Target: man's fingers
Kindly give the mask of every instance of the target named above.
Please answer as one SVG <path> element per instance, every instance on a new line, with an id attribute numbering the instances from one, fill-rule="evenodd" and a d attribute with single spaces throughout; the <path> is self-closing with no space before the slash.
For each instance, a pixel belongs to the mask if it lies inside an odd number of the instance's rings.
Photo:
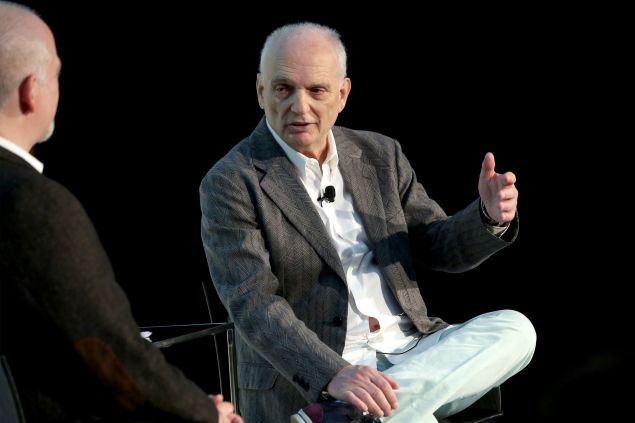
<path id="1" fill-rule="evenodd" d="M 349 391 L 344 394 L 343 399 L 345 401 L 351 404 L 361 411 L 364 412 L 370 411 L 366 403 L 351 391 Z"/>
<path id="2" fill-rule="evenodd" d="M 387 401 L 387 405 L 391 408 L 388 411 L 396 409 L 398 405 L 398 401 L 393 389 L 398 389 L 399 385 L 393 378 L 382 373 L 378 372 L 376 377 L 371 381 L 381 390 L 382 396 Z M 382 406 L 385 410 L 386 411 L 385 407 Z"/>
<path id="3" fill-rule="evenodd" d="M 368 377 L 368 382 L 358 387 L 355 395 L 368 407 L 368 411 L 374 415 L 380 417 L 391 415 L 393 410 L 397 407 L 398 402 L 390 382 L 396 383 L 391 377 L 386 378 L 382 373 L 373 370 Z M 365 411 L 362 407 L 361 411 Z"/>
<path id="4" fill-rule="evenodd" d="M 516 175 L 512 172 L 507 172 L 502 175 L 503 179 L 505 185 L 509 185 L 517 183 L 516 182 Z"/>
<path id="5" fill-rule="evenodd" d="M 395 380 L 371 367 L 358 365 L 351 365 L 342 369 L 331 381 L 327 387 L 328 392 L 335 398 L 349 402 L 362 412 L 367 411 L 377 416 L 384 416 L 391 415 L 393 410 L 397 407 L 397 398 L 393 391 L 399 386 Z"/>
<path id="6" fill-rule="evenodd" d="M 500 202 L 504 202 L 518 197 L 518 191 L 515 187 L 514 185 L 508 185 L 499 190 L 497 195 L 499 203 Z"/>
<path id="7" fill-rule="evenodd" d="M 391 376 L 380 372 L 379 374 L 387 381 L 392 389 L 398 389 L 399 387 L 399 385 L 397 381 Z"/>
<path id="8" fill-rule="evenodd" d="M 228 416 L 230 414 L 234 411 L 234 408 L 232 404 L 228 402 L 222 402 L 219 404 L 217 404 L 217 409 L 219 414 L 224 416 Z"/>
<path id="9" fill-rule="evenodd" d="M 218 394 L 214 395 L 209 395 L 209 398 L 213 400 L 213 402 L 217 405 L 223 402 L 223 398 L 224 399 L 222 394 Z"/>
<path id="10" fill-rule="evenodd" d="M 381 390 L 377 389 L 364 390 L 359 390 L 357 395 L 362 402 L 366 405 L 369 412 L 375 416 L 382 417 L 391 413 L 392 409 Z M 361 411 L 365 411 L 364 409 L 360 409 Z"/>
<path id="11" fill-rule="evenodd" d="M 507 222 L 511 221 L 515 217 L 517 206 L 517 196 L 504 201 L 499 201 L 495 210 L 490 216 L 495 220 L 502 222 Z"/>

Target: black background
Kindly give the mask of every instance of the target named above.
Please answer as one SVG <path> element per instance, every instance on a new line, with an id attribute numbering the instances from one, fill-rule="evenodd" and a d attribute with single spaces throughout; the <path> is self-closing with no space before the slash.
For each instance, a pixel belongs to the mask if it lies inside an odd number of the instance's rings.
<path id="1" fill-rule="evenodd" d="M 254 90 L 260 48 L 267 34 L 281 24 L 303 20 L 317 21 L 338 28 L 348 49 L 352 92 L 338 125 L 381 132 L 398 139 L 429 194 L 451 215 L 477 197 L 477 180 L 484 153 L 494 152 L 498 171 L 514 170 L 518 179 L 521 231 L 517 242 L 475 270 L 458 276 L 421 271 L 423 293 L 431 313 L 454 323 L 494 309 L 511 308 L 524 312 L 535 324 L 538 335 L 537 353 L 531 365 L 503 386 L 503 402 L 507 422 L 578 421 L 618 415 L 617 405 L 627 397 L 616 386 L 617 379 L 633 369 L 621 344 L 630 300 L 620 288 L 629 280 L 627 250 L 614 251 L 617 236 L 629 230 L 621 197 L 628 186 L 618 174 L 619 152 L 612 143 L 617 137 L 614 122 L 625 115 L 603 96 L 616 88 L 612 46 L 618 36 L 603 14 L 590 9 L 472 8 L 451 6 L 442 11 L 392 5 L 390 9 L 365 6 L 362 15 L 331 5 L 205 5 L 189 0 L 161 6 L 158 2 L 23 2 L 36 8 L 55 33 L 62 62 L 61 93 L 55 136 L 34 152 L 45 164 L 45 174 L 63 183 L 81 200 L 95 224 L 140 326 L 195 323 L 209 321 L 201 284 L 209 279 L 200 237 L 199 184 L 209 167 L 255 127 L 261 116 Z M 218 391 L 217 380 L 207 346 L 170 357 L 208 391 Z M 212 304 L 215 321 L 227 319 L 221 303 Z"/>

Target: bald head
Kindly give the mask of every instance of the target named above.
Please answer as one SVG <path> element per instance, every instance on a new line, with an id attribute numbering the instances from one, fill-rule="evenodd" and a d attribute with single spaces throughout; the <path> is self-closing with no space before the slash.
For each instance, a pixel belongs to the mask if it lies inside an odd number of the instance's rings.
<path id="1" fill-rule="evenodd" d="M 43 79 L 46 66 L 54 56 L 51 48 L 55 50 L 53 36 L 47 25 L 30 9 L 10 2 L 0 1 L 0 70 L 0 109 L 1 111 L 24 78 L 31 74 L 36 75 L 39 79 Z"/>
<path id="2" fill-rule="evenodd" d="M 0 136 L 28 151 L 37 143 L 45 141 L 52 134 L 59 97 L 59 75 L 61 63 L 57 53 L 54 36 L 46 23 L 30 9 L 8 2 L 0 0 L 0 76 Z"/>
<path id="3" fill-rule="evenodd" d="M 347 67 L 347 60 L 346 51 L 344 46 L 337 31 L 329 27 L 314 23 L 305 22 L 303 23 L 291 24 L 278 28 L 270 34 L 266 40 L 261 53 L 259 70 L 261 74 L 266 74 L 272 61 L 275 61 L 278 55 L 295 51 L 299 52 L 314 48 L 323 50 L 325 45 L 329 45 L 333 48 L 332 52 L 336 56 L 340 77 L 342 78 L 346 77 Z"/>

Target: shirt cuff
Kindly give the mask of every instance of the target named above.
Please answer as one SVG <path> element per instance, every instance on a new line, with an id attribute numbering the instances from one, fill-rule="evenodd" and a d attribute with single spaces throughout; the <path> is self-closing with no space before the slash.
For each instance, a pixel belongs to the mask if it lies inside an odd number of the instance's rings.
<path id="1" fill-rule="evenodd" d="M 487 211 L 481 198 L 480 203 L 480 212 L 482 220 L 485 225 L 487 230 L 494 235 L 498 237 L 502 236 L 506 232 L 509 227 L 509 222 L 499 222 L 491 218 L 487 212 Z"/>

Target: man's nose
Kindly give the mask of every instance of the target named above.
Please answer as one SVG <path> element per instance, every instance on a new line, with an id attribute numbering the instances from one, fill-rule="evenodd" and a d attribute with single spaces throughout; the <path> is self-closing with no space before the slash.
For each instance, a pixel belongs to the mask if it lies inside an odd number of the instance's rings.
<path id="1" fill-rule="evenodd" d="M 309 107 L 310 97 L 306 92 L 302 90 L 298 90 L 295 94 L 292 99 L 291 110 L 295 113 L 300 115 L 305 113 L 309 111 Z"/>

